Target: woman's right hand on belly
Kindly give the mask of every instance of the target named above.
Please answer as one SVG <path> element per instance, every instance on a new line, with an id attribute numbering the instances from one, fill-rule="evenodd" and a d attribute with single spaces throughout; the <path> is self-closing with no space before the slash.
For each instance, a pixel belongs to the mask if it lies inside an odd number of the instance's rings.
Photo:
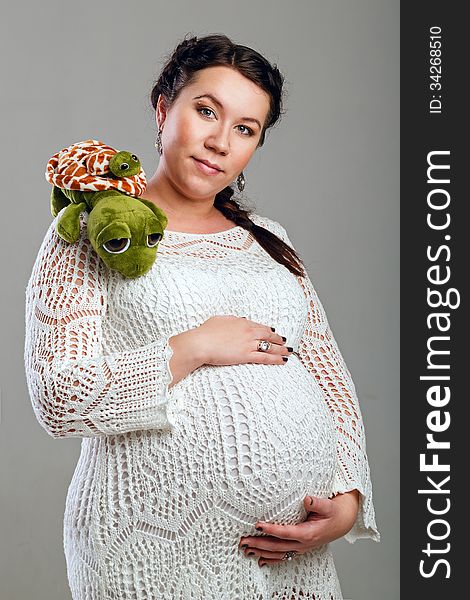
<path id="1" fill-rule="evenodd" d="M 274 331 L 272 327 L 255 322 L 243 317 L 228 315 L 212 316 L 194 330 L 194 342 L 197 346 L 197 352 L 205 364 L 218 365 L 228 365 L 249 363 L 270 364 L 285 364 L 293 349 L 285 346 L 286 339 Z M 261 339 L 271 343 L 270 349 L 266 351 L 258 351 L 258 344 Z"/>

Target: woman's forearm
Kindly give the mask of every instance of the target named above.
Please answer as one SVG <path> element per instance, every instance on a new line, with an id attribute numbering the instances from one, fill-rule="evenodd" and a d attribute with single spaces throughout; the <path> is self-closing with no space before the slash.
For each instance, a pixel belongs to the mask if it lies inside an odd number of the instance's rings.
<path id="1" fill-rule="evenodd" d="M 359 508 L 359 491 L 356 489 L 348 492 L 338 494 L 334 497 L 332 499 L 340 509 L 343 522 L 344 535 L 350 531 L 356 520 Z"/>
<path id="2" fill-rule="evenodd" d="M 173 352 L 169 365 L 173 378 L 171 383 L 168 387 L 169 389 L 187 375 L 200 366 L 205 362 L 198 351 L 197 334 L 197 328 L 185 331 L 180 334 L 175 335 L 169 338 L 169 342 Z"/>

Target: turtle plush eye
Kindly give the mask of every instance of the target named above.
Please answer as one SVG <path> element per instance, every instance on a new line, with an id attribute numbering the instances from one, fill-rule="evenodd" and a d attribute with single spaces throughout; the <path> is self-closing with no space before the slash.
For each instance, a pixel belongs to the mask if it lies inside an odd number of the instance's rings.
<path id="1" fill-rule="evenodd" d="M 131 241 L 129 238 L 119 238 L 115 239 L 111 239 L 103 244 L 103 248 L 108 252 L 112 254 L 117 254 L 125 252 L 129 248 Z"/>
<path id="2" fill-rule="evenodd" d="M 122 164 L 121 162 L 120 168 L 121 170 L 125 170 L 129 169 L 129 164 L 124 162 Z"/>
<path id="3" fill-rule="evenodd" d="M 132 153 L 131 157 L 134 161 L 138 161 L 139 160 L 137 156 L 133 154 Z"/>
<path id="4" fill-rule="evenodd" d="M 159 243 L 162 238 L 162 234 L 158 233 L 152 233 L 154 234 L 149 234 L 147 237 L 147 245 L 150 247 L 154 247 Z"/>

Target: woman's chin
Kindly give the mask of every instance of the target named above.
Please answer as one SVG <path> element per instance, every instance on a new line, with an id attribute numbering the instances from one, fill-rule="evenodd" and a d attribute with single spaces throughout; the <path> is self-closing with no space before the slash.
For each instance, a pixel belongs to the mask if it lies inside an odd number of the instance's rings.
<path id="1" fill-rule="evenodd" d="M 190 200 L 195 200 L 202 201 L 204 200 L 212 202 L 215 196 L 226 187 L 214 186 L 201 184 L 200 180 L 192 182 L 188 182 L 183 189 L 184 195 Z"/>

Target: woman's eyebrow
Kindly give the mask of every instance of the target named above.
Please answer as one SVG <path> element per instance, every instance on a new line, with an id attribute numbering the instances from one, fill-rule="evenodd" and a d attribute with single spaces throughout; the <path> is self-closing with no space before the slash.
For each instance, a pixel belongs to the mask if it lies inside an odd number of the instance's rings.
<path id="1" fill-rule="evenodd" d="M 209 98 L 210 99 L 217 105 L 222 109 L 224 108 L 222 104 L 216 97 L 209 93 L 205 93 L 205 94 L 200 95 L 193 98 L 194 99 L 199 99 L 205 97 Z M 261 129 L 261 125 L 258 119 L 247 117 L 242 117 L 241 120 L 257 123 L 260 129 Z"/>

